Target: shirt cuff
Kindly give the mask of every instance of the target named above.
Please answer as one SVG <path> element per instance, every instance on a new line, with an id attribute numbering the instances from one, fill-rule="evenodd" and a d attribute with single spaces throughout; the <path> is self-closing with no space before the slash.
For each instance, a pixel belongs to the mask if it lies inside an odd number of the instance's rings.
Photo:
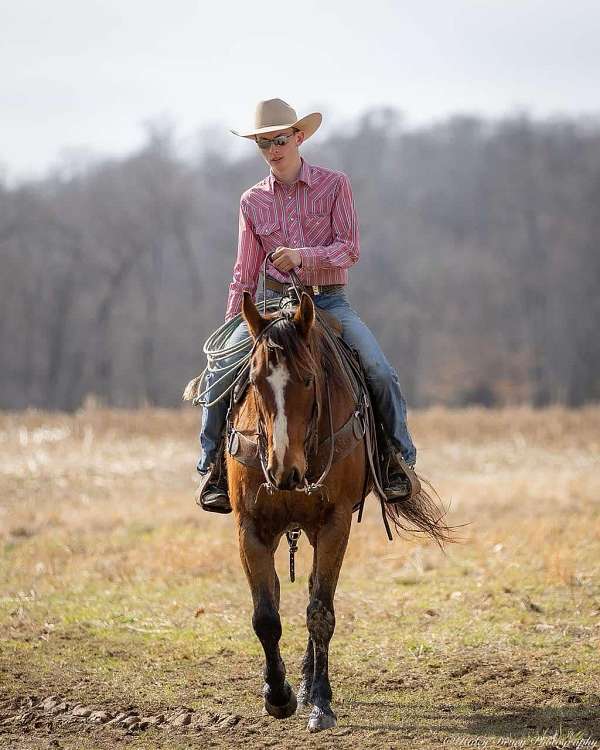
<path id="1" fill-rule="evenodd" d="M 306 272 L 313 271 L 318 269 L 318 254 L 315 248 L 298 248 L 301 259 L 301 270 L 306 273 Z"/>
<path id="2" fill-rule="evenodd" d="M 229 298 L 226 310 L 225 318 L 225 322 L 227 322 L 237 315 L 241 310 L 242 306 L 243 292 L 242 293 L 235 291 Z"/>

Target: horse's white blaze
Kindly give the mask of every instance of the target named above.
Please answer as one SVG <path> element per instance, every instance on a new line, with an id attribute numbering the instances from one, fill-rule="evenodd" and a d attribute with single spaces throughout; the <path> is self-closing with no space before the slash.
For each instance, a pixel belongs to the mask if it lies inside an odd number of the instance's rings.
<path id="1" fill-rule="evenodd" d="M 273 429 L 273 449 L 278 462 L 278 470 L 282 470 L 286 450 L 289 446 L 289 440 L 287 428 L 287 418 L 285 412 L 284 393 L 286 385 L 290 378 L 287 368 L 282 362 L 275 367 L 271 367 L 269 376 L 266 378 L 272 388 L 275 400 L 276 408 L 276 412 Z"/>

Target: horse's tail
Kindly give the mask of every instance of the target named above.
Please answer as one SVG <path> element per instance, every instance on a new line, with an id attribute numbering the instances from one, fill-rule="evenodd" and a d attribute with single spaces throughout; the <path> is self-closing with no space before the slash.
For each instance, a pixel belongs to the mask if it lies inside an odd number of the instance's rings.
<path id="1" fill-rule="evenodd" d="M 454 535 L 454 527 L 449 527 L 445 521 L 447 509 L 443 507 L 442 501 L 432 484 L 421 476 L 419 476 L 421 487 L 419 492 L 396 503 L 384 502 L 383 506 L 385 514 L 398 533 L 404 532 L 423 533 L 429 536 L 441 547 L 448 543 L 457 541 Z"/>

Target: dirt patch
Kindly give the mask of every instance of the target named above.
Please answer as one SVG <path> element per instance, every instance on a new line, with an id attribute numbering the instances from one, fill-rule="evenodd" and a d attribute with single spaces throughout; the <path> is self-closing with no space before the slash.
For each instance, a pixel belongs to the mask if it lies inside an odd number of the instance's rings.
<path id="1" fill-rule="evenodd" d="M 261 715 L 262 653 L 251 627 L 251 604 L 230 519 L 200 514 L 193 501 L 197 413 L 96 411 L 72 416 L 37 413 L 0 416 L 0 747 L 20 750 L 134 748 L 306 748 L 575 747 L 585 741 L 600 743 L 600 587 L 597 576 L 600 547 L 598 444 L 600 409 L 552 411 L 432 411 L 413 415 L 412 427 L 420 447 L 420 471 L 430 477 L 451 508 L 451 523 L 467 523 L 464 542 L 443 553 L 417 540 L 385 541 L 376 506 L 367 506 L 364 523 L 354 527 L 336 596 L 336 630 L 329 661 L 338 727 L 315 737 L 306 733 L 306 714 L 280 722 Z M 282 583 L 283 654 L 290 678 L 296 685 L 306 638 L 305 618 L 310 551 L 304 539 L 296 559 L 297 583 L 288 583 L 286 549 L 277 557 Z"/>

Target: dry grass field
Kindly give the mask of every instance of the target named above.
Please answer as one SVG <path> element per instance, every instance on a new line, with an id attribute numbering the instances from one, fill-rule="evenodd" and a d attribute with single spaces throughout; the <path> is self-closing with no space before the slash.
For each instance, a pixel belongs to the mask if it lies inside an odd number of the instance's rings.
<path id="1" fill-rule="evenodd" d="M 337 595 L 337 628 L 331 651 L 331 673 L 338 727 L 318 735 L 307 735 L 302 713 L 282 722 L 261 715 L 262 653 L 251 629 L 249 595 L 239 562 L 231 518 L 201 513 L 193 501 L 198 412 L 84 410 L 75 416 L 32 412 L 0 415 L 0 748 L 277 748 L 600 747 L 600 408 L 557 410 L 430 410 L 413 414 L 411 424 L 420 453 L 419 467 L 450 506 L 450 522 L 462 525 L 462 541 L 443 552 L 421 539 L 386 541 L 376 504 L 368 502 L 362 525 L 355 524 Z M 291 679 L 297 681 L 305 637 L 306 578 L 309 568 L 308 543 L 302 538 L 295 584 L 288 582 L 286 550 L 280 549 L 279 568 L 282 580 L 283 652 Z"/>

